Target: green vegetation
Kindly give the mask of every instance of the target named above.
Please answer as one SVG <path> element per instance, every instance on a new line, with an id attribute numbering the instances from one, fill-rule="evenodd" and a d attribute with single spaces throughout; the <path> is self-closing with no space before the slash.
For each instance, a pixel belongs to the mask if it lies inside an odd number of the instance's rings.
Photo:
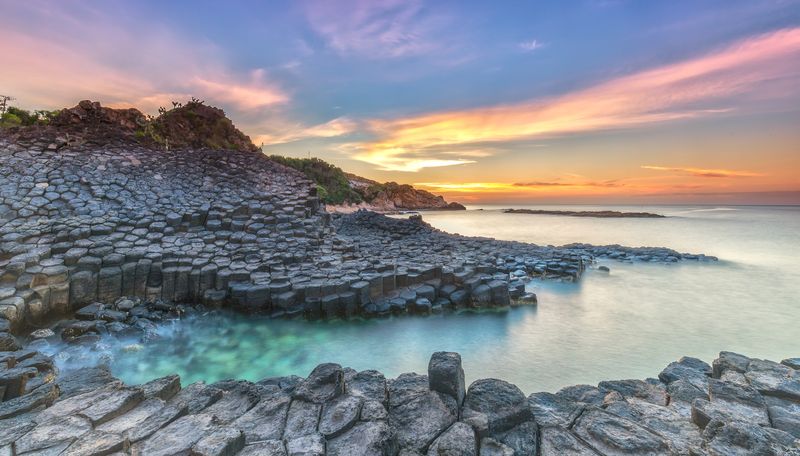
<path id="1" fill-rule="evenodd" d="M 14 106 L 6 108 L 8 109 L 0 116 L 0 127 L 12 127 L 40 125 L 49 123 L 51 119 L 58 115 L 59 111 L 55 111 L 37 110 L 32 112 Z"/>
<path id="2" fill-rule="evenodd" d="M 317 184 L 319 197 L 326 204 L 359 203 L 363 200 L 360 194 L 351 188 L 347 177 L 341 169 L 317 158 L 296 158 L 273 155 L 269 157 L 277 162 L 303 172 L 306 176 Z"/>

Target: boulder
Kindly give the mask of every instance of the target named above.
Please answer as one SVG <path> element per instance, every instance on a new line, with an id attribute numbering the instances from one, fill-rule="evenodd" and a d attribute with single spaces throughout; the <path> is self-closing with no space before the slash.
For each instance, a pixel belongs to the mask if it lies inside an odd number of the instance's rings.
<path id="1" fill-rule="evenodd" d="M 461 358 L 458 353 L 450 352 L 436 352 L 432 356 L 429 362 L 428 369 L 428 374 L 430 389 L 436 391 L 449 395 L 455 399 L 460 406 L 463 402 L 465 394 L 465 386 L 464 373 L 461 362 Z"/>
<path id="2" fill-rule="evenodd" d="M 386 422 L 380 421 L 371 421 L 369 422 L 360 422 L 339 436 L 328 441 L 327 448 L 327 452 L 328 456 L 394 456 L 397 452 L 397 447 L 389 427 Z"/>
<path id="3" fill-rule="evenodd" d="M 319 424 L 319 432 L 323 434 L 327 439 L 333 438 L 348 430 L 359 418 L 363 401 L 363 398 L 354 396 L 342 396 L 334 400 L 323 405 L 322 413 Z"/>
<path id="4" fill-rule="evenodd" d="M 305 401 L 320 404 L 328 401 L 343 394 L 345 389 L 343 369 L 340 365 L 332 363 L 326 363 L 318 366 L 311 372 L 309 376 L 296 387 L 293 392 L 293 397 Z"/>
<path id="5" fill-rule="evenodd" d="M 477 442 L 474 430 L 468 425 L 462 422 L 456 422 L 432 442 L 427 451 L 427 456 L 473 456 L 477 455 Z M 481 449 L 481 455 L 485 454 Z"/>
<path id="6" fill-rule="evenodd" d="M 467 391 L 462 412 L 462 420 L 471 425 L 481 437 L 495 434 L 508 430 L 521 423 L 529 420 L 532 416 L 527 400 L 522 392 L 514 385 L 499 379 L 482 379 L 472 383 Z"/>

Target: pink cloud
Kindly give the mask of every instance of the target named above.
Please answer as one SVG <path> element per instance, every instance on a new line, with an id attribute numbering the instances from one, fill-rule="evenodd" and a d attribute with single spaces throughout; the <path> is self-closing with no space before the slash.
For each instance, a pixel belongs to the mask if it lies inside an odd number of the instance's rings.
<path id="1" fill-rule="evenodd" d="M 747 109 L 737 104 L 742 100 L 785 99 L 788 94 L 797 95 L 800 81 L 800 27 L 752 37 L 703 56 L 624 76 L 584 89 L 552 98 L 532 100 L 520 103 L 430 114 L 390 120 L 372 120 L 367 123 L 378 138 L 374 141 L 350 146 L 356 151 L 354 158 L 377 165 L 380 170 L 415 171 L 420 169 L 420 155 L 435 162 L 436 151 L 447 149 L 473 148 L 476 144 L 522 140 L 583 132 L 634 127 L 684 119 L 707 117 Z M 468 163 L 464 160 L 450 160 L 451 165 Z"/>
<path id="2" fill-rule="evenodd" d="M 306 3 L 307 17 L 311 26 L 326 42 L 328 46 L 338 53 L 345 55 L 355 54 L 375 58 L 401 57 L 425 54 L 438 49 L 442 42 L 441 37 L 434 36 L 444 24 L 444 18 L 425 13 L 422 1 L 416 0 L 356 0 L 348 2 L 334 2 L 322 0 L 313 0 Z"/>
<path id="3" fill-rule="evenodd" d="M 0 72 L 0 87 L 14 95 L 23 106 L 55 108 L 73 104 L 79 99 L 90 98 L 112 105 L 133 105 L 153 112 L 160 106 L 168 106 L 170 100 L 185 100 L 192 96 L 245 111 L 266 108 L 289 101 L 288 94 L 270 80 L 263 70 L 257 70 L 245 75 L 238 75 L 225 66 L 221 51 L 209 42 L 184 39 L 154 21 L 142 27 L 121 27 L 118 20 L 80 4 L 43 3 L 34 1 L 8 8 L 9 17 L 0 29 L 0 52 L 3 68 Z M 23 16 L 26 20 L 13 20 Z"/>

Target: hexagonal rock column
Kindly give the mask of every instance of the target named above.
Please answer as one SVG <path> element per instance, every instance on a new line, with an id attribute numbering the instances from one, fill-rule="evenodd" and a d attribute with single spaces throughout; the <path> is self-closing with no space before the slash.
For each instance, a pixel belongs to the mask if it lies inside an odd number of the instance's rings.
<path id="1" fill-rule="evenodd" d="M 459 354 L 454 352 L 435 352 L 430 359 L 428 367 L 428 376 L 430 389 L 436 391 L 446 394 L 457 400 L 459 408 L 463 402 L 465 394 L 465 381 L 461 358 Z"/>

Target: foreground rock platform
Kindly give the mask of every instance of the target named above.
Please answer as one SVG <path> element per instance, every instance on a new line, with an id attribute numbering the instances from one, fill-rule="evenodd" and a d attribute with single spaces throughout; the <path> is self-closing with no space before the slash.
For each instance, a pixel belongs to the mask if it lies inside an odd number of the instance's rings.
<path id="1" fill-rule="evenodd" d="M 100 319 L 115 321 L 132 316 L 111 312 L 130 311 L 114 307 L 120 297 L 231 308 L 276 316 L 302 316 L 310 318 L 372 316 L 405 313 L 429 313 L 451 308 L 506 307 L 525 295 L 523 279 L 533 276 L 575 281 L 596 258 L 667 263 L 707 258 L 701 255 L 682 254 L 668 249 L 580 245 L 549 247 L 453 235 L 437 231 L 417 217 L 399 220 L 363 211 L 334 218 L 321 208 L 314 185 L 300 173 L 278 164 L 259 153 L 239 150 L 165 149 L 144 145 L 125 137 L 76 137 L 74 125 L 69 133 L 26 137 L 0 134 L 0 350 L 16 349 L 10 332 L 40 327 L 94 303 L 113 307 Z M 522 301 L 534 302 L 533 295 Z"/>
<path id="2" fill-rule="evenodd" d="M 196 383 L 182 387 L 177 375 L 157 379 L 142 385 L 125 385 L 102 367 L 66 372 L 56 376 L 47 358 L 30 350 L 0 354 L 0 390 L 5 389 L 6 400 L 0 403 L 0 455 L 293 455 L 431 455 L 712 455 L 800 455 L 800 374 L 797 357 L 778 363 L 723 351 L 711 365 L 693 357 L 671 363 L 654 379 L 605 381 L 596 386 L 582 385 L 567 387 L 555 393 L 535 393 L 526 397 L 515 385 L 498 379 L 480 379 L 466 387 L 458 353 L 433 353 L 426 375 L 408 373 L 391 380 L 372 370 L 359 372 L 333 364 L 321 364 L 306 377 L 267 378 L 257 382 L 226 380 L 212 384 Z M 24 366 L 37 381 L 22 387 L 9 381 Z"/>

